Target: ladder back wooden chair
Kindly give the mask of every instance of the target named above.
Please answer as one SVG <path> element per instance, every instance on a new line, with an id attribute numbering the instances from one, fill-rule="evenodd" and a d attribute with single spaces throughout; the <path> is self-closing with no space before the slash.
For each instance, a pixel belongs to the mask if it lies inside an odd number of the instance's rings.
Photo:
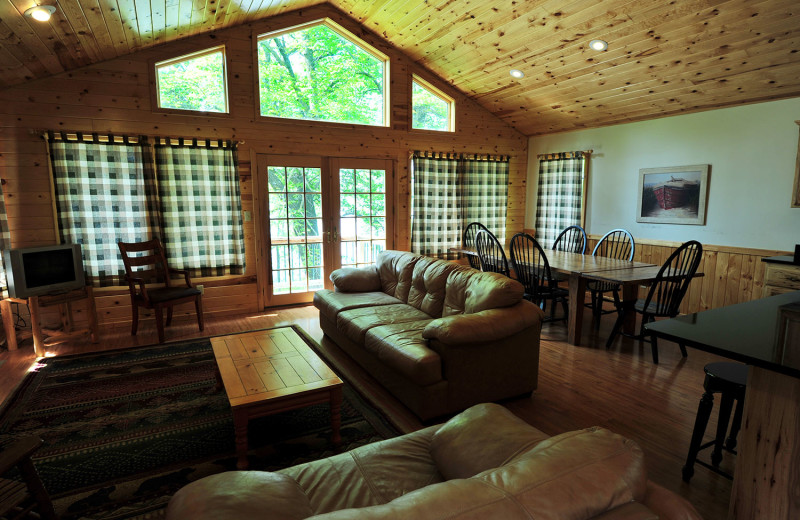
<path id="1" fill-rule="evenodd" d="M 672 253 L 661 267 L 654 282 L 650 285 L 646 298 L 637 300 L 633 307 L 635 311 L 642 314 L 640 333 L 633 338 L 645 340 L 644 325 L 655 320 L 656 317 L 674 317 L 678 315 L 680 306 L 690 283 L 698 268 L 702 255 L 702 246 L 699 242 L 692 240 L 683 244 Z M 611 345 L 620 330 L 625 317 L 625 308 L 620 304 L 617 320 L 607 341 L 607 349 Z M 658 364 L 658 350 L 656 337 L 652 335 L 649 339 L 652 349 L 652 355 L 654 363 Z M 679 344 L 683 357 L 687 355 L 685 345 Z"/>
<path id="2" fill-rule="evenodd" d="M 462 237 L 462 246 L 466 248 L 475 248 L 475 238 L 477 233 L 482 230 L 488 232 L 488 229 L 482 224 L 478 222 L 472 222 L 465 227 Z M 466 255 L 470 266 L 475 269 L 481 269 L 479 258 L 475 255 Z"/>
<path id="3" fill-rule="evenodd" d="M 591 295 L 591 303 L 587 305 L 591 307 L 596 326 L 598 329 L 601 315 L 617 311 L 620 306 L 620 285 L 610 282 L 590 281 L 585 284 Z M 635 249 L 635 243 L 633 237 L 626 229 L 614 229 L 605 234 L 596 245 L 591 255 L 617 259 L 633 260 Z M 602 306 L 605 299 L 604 293 L 612 293 L 614 311 L 603 311 Z"/>
<path id="4" fill-rule="evenodd" d="M 524 297 L 546 311 L 548 300 L 550 304 L 550 315 L 548 321 L 554 321 L 556 304 L 560 301 L 565 315 L 561 319 L 566 319 L 568 312 L 567 298 L 568 290 L 560 288 L 553 276 L 545 253 L 540 244 L 530 235 L 526 233 L 517 233 L 511 239 L 510 250 L 511 262 L 518 280 L 523 284 L 525 291 Z"/>
<path id="5" fill-rule="evenodd" d="M 42 439 L 35 436 L 29 436 L 12 440 L 0 448 L 0 505 L 0 518 L 11 520 L 31 518 L 53 520 L 57 518 L 50 498 L 31 459 L 32 454 L 43 444 Z M 13 478 L 6 478 L 15 467 L 19 474 Z"/>
<path id="6" fill-rule="evenodd" d="M 482 271 L 501 273 L 505 275 L 510 276 L 509 264 L 503 247 L 494 235 L 490 232 L 486 230 L 481 230 L 475 235 L 476 247 L 480 261 Z"/>
<path id="7" fill-rule="evenodd" d="M 142 307 L 154 310 L 159 344 L 164 342 L 164 332 L 163 309 L 167 310 L 166 326 L 171 324 L 174 306 L 183 303 L 194 302 L 199 329 L 203 331 L 204 327 L 201 290 L 193 286 L 188 271 L 169 268 L 164 249 L 158 238 L 144 242 L 132 243 L 118 242 L 126 273 L 125 277 L 129 286 L 132 309 L 132 335 L 136 335 L 138 327 L 138 308 Z M 177 285 L 172 285 L 171 275 L 183 275 L 183 280 Z"/>

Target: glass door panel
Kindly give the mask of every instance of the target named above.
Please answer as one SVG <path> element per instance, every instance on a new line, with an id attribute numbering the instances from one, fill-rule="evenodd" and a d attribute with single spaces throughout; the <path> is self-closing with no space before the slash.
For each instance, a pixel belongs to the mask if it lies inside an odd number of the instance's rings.
<path id="1" fill-rule="evenodd" d="M 370 161 L 377 164 L 368 165 L 365 161 L 348 161 L 356 164 L 352 168 L 344 158 L 338 165 L 339 189 L 339 222 L 341 249 L 341 266 L 350 267 L 360 267 L 372 265 L 380 252 L 387 248 L 387 172 L 390 173 L 383 161 Z"/>

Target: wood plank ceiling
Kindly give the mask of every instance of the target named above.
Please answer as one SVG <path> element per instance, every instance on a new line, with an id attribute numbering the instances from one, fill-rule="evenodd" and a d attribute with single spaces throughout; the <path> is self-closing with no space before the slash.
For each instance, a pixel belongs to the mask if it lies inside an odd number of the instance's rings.
<path id="1" fill-rule="evenodd" d="M 791 0 L 331 0 L 333 4 L 528 136 L 628 122 L 746 103 L 800 96 L 800 1 Z M 40 0 L 58 7 L 49 23 L 37 23 L 22 14 L 35 0 L 0 0 L 0 88 L 134 52 L 138 49 L 320 3 L 314 0 Z M 596 53 L 587 46 L 595 38 L 609 42 L 608 50 Z M 508 74 L 513 67 L 526 73 L 518 80 Z"/>

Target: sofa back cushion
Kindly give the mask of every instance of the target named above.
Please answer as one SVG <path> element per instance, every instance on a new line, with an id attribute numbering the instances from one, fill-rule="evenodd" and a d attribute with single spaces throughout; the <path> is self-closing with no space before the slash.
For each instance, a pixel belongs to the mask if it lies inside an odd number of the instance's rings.
<path id="1" fill-rule="evenodd" d="M 502 406 L 492 403 L 484 403 L 472 407 L 454 417 L 441 426 L 432 437 L 429 449 L 432 457 L 439 471 L 446 480 L 468 478 L 489 469 L 498 467 L 520 453 L 528 450 L 537 444 L 549 438 L 546 434 L 531 426 Z"/>
<path id="2" fill-rule="evenodd" d="M 448 276 L 442 316 L 448 316 L 458 314 L 470 314 L 489 309 L 506 307 L 516 304 L 523 298 L 524 288 L 519 282 L 499 273 L 483 272 L 472 269 L 453 270 Z"/>
<path id="3" fill-rule="evenodd" d="M 390 250 L 385 250 L 380 253 L 376 262 L 376 266 L 380 277 L 382 291 L 400 300 L 404 303 L 408 303 L 408 296 L 411 286 L 414 265 L 418 259 L 423 257 L 410 252 Z"/>
<path id="4" fill-rule="evenodd" d="M 435 318 L 442 317 L 448 275 L 453 271 L 467 269 L 466 267 L 456 263 L 427 257 L 420 257 L 414 265 L 410 289 L 407 303 Z"/>

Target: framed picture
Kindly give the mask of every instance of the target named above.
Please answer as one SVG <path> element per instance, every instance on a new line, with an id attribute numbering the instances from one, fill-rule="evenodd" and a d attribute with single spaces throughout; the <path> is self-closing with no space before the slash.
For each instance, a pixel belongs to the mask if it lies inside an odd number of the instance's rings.
<path id="1" fill-rule="evenodd" d="M 672 167 L 640 169 L 636 222 L 647 223 L 683 224 L 705 225 L 709 164 Z"/>

